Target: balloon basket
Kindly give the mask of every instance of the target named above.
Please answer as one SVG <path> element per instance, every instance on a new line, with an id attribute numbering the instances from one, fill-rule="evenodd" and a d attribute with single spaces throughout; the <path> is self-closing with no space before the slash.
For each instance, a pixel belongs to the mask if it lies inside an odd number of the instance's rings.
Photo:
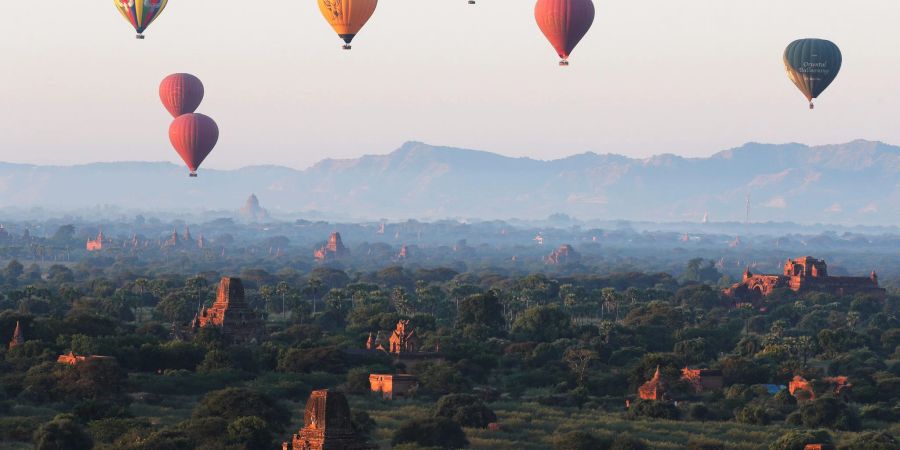
<path id="1" fill-rule="evenodd" d="M 342 46 L 343 51 L 344 50 L 351 50 L 352 48 L 353 47 L 349 44 L 346 44 Z"/>
<path id="2" fill-rule="evenodd" d="M 559 66 L 562 67 L 567 67 L 571 64 L 566 60 L 562 60 L 559 62 Z"/>
<path id="3" fill-rule="evenodd" d="M 814 110 L 815 109 L 815 105 L 812 103 L 809 104 L 809 109 L 812 110 Z"/>
<path id="4" fill-rule="evenodd" d="M 137 34 L 136 37 L 136 39 L 140 40 L 144 40 L 145 38 L 146 37 L 142 34 Z"/>
<path id="5" fill-rule="evenodd" d="M 195 172 L 191 172 L 189 175 L 190 178 L 197 178 L 198 176 L 199 175 Z"/>

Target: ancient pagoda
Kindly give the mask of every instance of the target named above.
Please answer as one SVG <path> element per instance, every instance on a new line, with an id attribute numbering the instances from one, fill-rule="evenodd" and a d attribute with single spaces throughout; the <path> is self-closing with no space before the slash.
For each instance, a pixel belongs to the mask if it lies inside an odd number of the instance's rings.
<path id="1" fill-rule="evenodd" d="M 352 426 L 352 418 L 348 402 L 343 394 L 326 390 L 318 390 L 312 392 L 308 400 L 305 411 L 303 428 L 293 435 L 292 441 L 283 443 L 283 450 L 374 450 L 378 447 L 369 444 L 355 433 Z"/>
<path id="2" fill-rule="evenodd" d="M 25 341 L 21 328 L 19 321 L 17 321 L 14 333 L 11 340 L 9 344 L 9 350 L 19 346 L 23 345 Z"/>
<path id="3" fill-rule="evenodd" d="M 223 277 L 220 283 L 214 304 L 210 307 L 201 309 L 191 324 L 192 328 L 196 331 L 201 328 L 210 327 L 219 327 L 224 335 L 236 342 L 257 342 L 264 337 L 264 323 L 257 313 L 251 309 L 245 300 L 245 294 L 241 278 Z"/>

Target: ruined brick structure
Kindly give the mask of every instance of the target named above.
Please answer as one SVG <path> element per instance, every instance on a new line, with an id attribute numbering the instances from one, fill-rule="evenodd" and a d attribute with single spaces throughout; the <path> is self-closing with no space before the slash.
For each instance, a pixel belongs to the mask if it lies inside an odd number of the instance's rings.
<path id="1" fill-rule="evenodd" d="M 15 329 L 11 340 L 9 343 L 9 349 L 15 348 L 15 347 L 23 345 L 25 341 L 24 337 L 19 321 L 17 321 Z"/>
<path id="2" fill-rule="evenodd" d="M 849 382 L 849 378 L 845 376 L 836 376 L 834 377 L 827 377 L 823 379 L 835 396 L 843 400 L 848 401 L 851 393 L 853 385 Z M 810 400 L 815 399 L 817 395 L 813 388 L 811 382 L 800 376 L 795 376 L 789 384 L 789 392 L 796 397 L 798 392 L 805 392 Z"/>
<path id="3" fill-rule="evenodd" d="M 695 369 L 683 368 L 681 380 L 688 382 L 692 387 L 696 393 L 721 390 L 724 385 L 723 373 L 721 370 L 699 369 Z"/>
<path id="4" fill-rule="evenodd" d="M 549 265 L 564 265 L 580 261 L 581 255 L 575 251 L 573 247 L 567 243 L 552 252 L 551 254 L 544 258 L 544 262 Z"/>
<path id="5" fill-rule="evenodd" d="M 245 295 L 242 282 L 239 278 L 223 277 L 220 282 L 214 304 L 208 308 L 203 307 L 190 326 L 195 330 L 211 326 L 219 327 L 224 335 L 236 342 L 253 342 L 261 340 L 264 334 L 264 323 L 257 313 L 251 309 L 245 300 Z"/>
<path id="6" fill-rule="evenodd" d="M 312 392 L 307 403 L 304 416 L 304 426 L 293 436 L 292 441 L 283 443 L 283 450 L 374 450 L 378 447 L 368 444 L 353 431 L 350 408 L 345 396 L 338 392 L 332 392 L 328 390 L 318 390 Z"/>
<path id="7" fill-rule="evenodd" d="M 873 271 L 869 277 L 829 277 L 826 262 L 808 256 L 786 261 L 782 275 L 755 275 L 748 270 L 744 272 L 743 280 L 724 291 L 725 296 L 741 301 L 755 301 L 772 294 L 775 289 L 784 288 L 800 293 L 809 292 L 823 292 L 841 296 L 861 294 L 869 294 L 881 297 L 886 296 L 886 291 L 879 287 L 877 274 Z"/>
<path id="8" fill-rule="evenodd" d="M 667 390 L 667 386 L 665 382 L 661 377 L 660 370 L 658 366 L 652 379 L 647 382 L 639 388 L 639 397 L 643 400 L 661 401 L 669 398 Z"/>
<path id="9" fill-rule="evenodd" d="M 313 254 L 317 262 L 325 262 L 333 260 L 340 259 L 349 255 L 349 250 L 343 245 L 340 233 L 334 231 L 330 236 L 326 245 L 316 250 Z"/>
<path id="10" fill-rule="evenodd" d="M 390 400 L 397 398 L 408 398 L 414 396 L 418 388 L 419 384 L 418 378 L 412 375 L 402 374 L 389 375 L 383 374 L 370 374 L 369 380 L 372 393 L 380 393 L 383 399 Z"/>
<path id="11" fill-rule="evenodd" d="M 406 245 L 402 245 L 400 251 L 397 256 L 398 261 L 399 260 L 405 260 L 413 256 L 414 252 L 412 248 Z"/>
<path id="12" fill-rule="evenodd" d="M 89 239 L 86 244 L 86 251 L 91 252 L 99 251 L 103 250 L 104 244 L 104 236 L 101 230 L 96 239 Z"/>
<path id="13" fill-rule="evenodd" d="M 107 361 L 111 362 L 115 361 L 115 358 L 110 356 L 101 356 L 95 355 L 87 356 L 83 356 L 75 355 L 72 351 L 70 353 L 58 356 L 57 363 L 74 366 L 87 362 L 102 361 Z"/>
<path id="14" fill-rule="evenodd" d="M 804 450 L 836 450 L 835 446 L 831 444 L 809 444 L 805 445 Z"/>
<path id="15" fill-rule="evenodd" d="M 409 319 L 405 320 L 400 320 L 397 325 L 390 338 L 390 353 L 394 354 L 411 353 L 417 352 L 419 344 L 415 329 L 409 326 Z"/>

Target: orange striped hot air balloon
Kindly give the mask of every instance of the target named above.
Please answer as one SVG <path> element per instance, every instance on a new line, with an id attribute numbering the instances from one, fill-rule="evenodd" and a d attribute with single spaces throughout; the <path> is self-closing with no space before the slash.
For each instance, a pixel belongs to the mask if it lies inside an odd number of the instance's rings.
<path id="1" fill-rule="evenodd" d="M 163 11 L 167 4 L 168 0 L 113 0 L 116 7 L 122 15 L 136 30 L 138 39 L 144 39 L 143 33 L 147 28 Z"/>
<path id="2" fill-rule="evenodd" d="M 378 0 L 318 0 L 318 4 L 321 12 L 325 18 L 345 43 L 343 47 L 346 50 L 350 50 L 352 41 L 356 35 L 371 17 L 377 6 Z"/>

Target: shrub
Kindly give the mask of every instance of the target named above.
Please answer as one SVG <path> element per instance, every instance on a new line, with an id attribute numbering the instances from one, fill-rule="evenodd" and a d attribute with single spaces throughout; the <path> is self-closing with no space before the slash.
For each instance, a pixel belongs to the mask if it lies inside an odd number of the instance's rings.
<path id="1" fill-rule="evenodd" d="M 814 431 L 802 430 L 795 430 L 786 433 L 769 446 L 769 450 L 804 450 L 805 445 L 818 443 L 827 444 L 833 443 L 830 435 L 827 431 L 819 430 Z"/>
<path id="2" fill-rule="evenodd" d="M 687 450 L 726 450 L 726 444 L 719 441 L 700 438 L 692 438 L 688 443 Z"/>
<path id="3" fill-rule="evenodd" d="M 613 442 L 609 450 L 649 450 L 648 445 L 643 441 L 625 434 L 626 435 L 619 435 Z"/>
<path id="4" fill-rule="evenodd" d="M 771 421 L 771 416 L 765 406 L 757 404 L 750 404 L 738 410 L 735 415 L 736 420 L 741 423 L 757 425 L 768 425 Z"/>
<path id="5" fill-rule="evenodd" d="M 642 400 L 634 403 L 630 408 L 627 415 L 631 418 L 647 418 L 662 419 L 677 420 L 679 417 L 679 410 L 672 404 L 667 402 L 657 401 L 648 401 Z"/>
<path id="6" fill-rule="evenodd" d="M 842 447 L 842 450 L 895 450 L 900 448 L 900 443 L 891 435 L 886 432 L 881 432 L 872 431 L 859 434 L 849 445 Z"/>
<path id="7" fill-rule="evenodd" d="M 450 394 L 442 397 L 438 400 L 435 413 L 435 417 L 450 419 L 464 427 L 486 428 L 489 423 L 496 422 L 497 416 L 491 409 L 487 407 L 479 397 L 469 394 Z"/>
<path id="8" fill-rule="evenodd" d="M 800 407 L 800 413 L 803 425 L 810 428 L 821 427 L 825 427 L 833 429 L 848 431 L 856 431 L 860 429 L 861 425 L 859 418 L 854 410 L 844 403 L 832 397 L 823 397 L 804 404 Z"/>
<path id="9" fill-rule="evenodd" d="M 229 421 L 234 421 L 240 418 L 256 416 L 267 423 L 270 431 L 279 432 L 289 423 L 290 413 L 271 398 L 258 392 L 247 389 L 237 388 L 229 388 L 208 393 L 194 409 L 192 414 L 194 418 L 219 417 Z"/>
<path id="10" fill-rule="evenodd" d="M 268 429 L 268 424 L 263 420 L 258 417 L 252 416 L 239 418 L 228 425 L 227 434 L 229 443 L 242 445 L 245 449 L 266 449 L 272 447 L 272 436 Z"/>
<path id="11" fill-rule="evenodd" d="M 457 423 L 451 420 L 442 418 L 429 418 L 427 419 L 414 419 L 403 424 L 395 433 L 392 440 L 392 445 L 396 446 L 400 444 L 411 443 L 423 447 L 435 447 L 449 449 L 467 448 L 469 443 L 463 430 Z"/>
<path id="12" fill-rule="evenodd" d="M 611 442 L 600 438 L 590 433 L 583 431 L 574 431 L 559 435 L 553 437 L 553 450 L 606 450 L 610 448 Z"/>
<path id="13" fill-rule="evenodd" d="M 89 435 L 75 422 L 73 417 L 69 415 L 59 415 L 49 422 L 41 426 L 34 434 L 33 438 L 36 450 L 56 450 L 60 449 L 71 450 L 89 450 L 93 448 L 93 442 Z"/>

